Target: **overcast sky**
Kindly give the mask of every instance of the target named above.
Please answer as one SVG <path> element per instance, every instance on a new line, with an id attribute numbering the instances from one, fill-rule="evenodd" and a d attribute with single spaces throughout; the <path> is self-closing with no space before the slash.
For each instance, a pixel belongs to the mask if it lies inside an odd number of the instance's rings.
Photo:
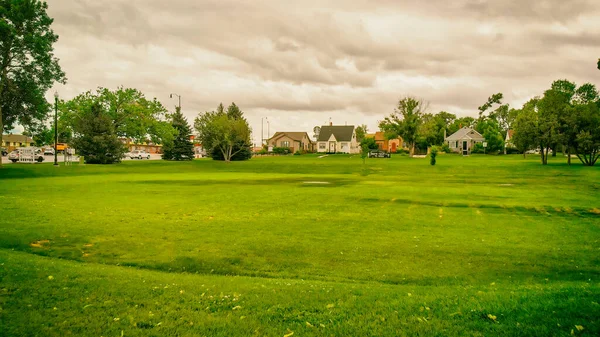
<path id="1" fill-rule="evenodd" d="M 57 87 L 62 98 L 69 99 L 82 92 L 101 86 L 113 89 L 120 85 L 137 88 L 150 97 L 155 97 L 172 110 L 177 101 L 168 97 L 171 92 L 182 95 L 182 110 L 191 123 L 198 113 L 214 109 L 221 102 L 239 104 L 253 128 L 255 142 L 259 143 L 262 117 L 270 120 L 270 134 L 279 131 L 312 131 L 314 126 L 329 123 L 354 125 L 366 123 L 373 132 L 379 119 L 392 112 L 399 98 L 409 95 L 430 101 L 429 112 L 447 111 L 461 116 L 476 115 L 477 108 L 493 93 L 504 92 L 506 102 L 519 105 L 548 88 L 554 79 L 566 78 L 579 84 L 590 82 L 600 86 L 600 72 L 595 68 L 600 52 L 600 1 L 594 0 L 463 0 L 455 1 L 345 0 L 323 1 L 136 0 L 49 0 L 49 13 L 55 20 L 53 28 L 60 37 L 55 49 L 68 78 L 68 85 Z"/>

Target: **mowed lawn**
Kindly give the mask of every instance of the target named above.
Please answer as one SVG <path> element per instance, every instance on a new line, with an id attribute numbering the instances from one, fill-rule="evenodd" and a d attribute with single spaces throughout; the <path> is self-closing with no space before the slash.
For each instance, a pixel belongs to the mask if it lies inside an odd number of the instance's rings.
<path id="1" fill-rule="evenodd" d="M 494 336 L 600 336 L 600 167 L 567 166 L 563 157 L 554 158 L 544 167 L 537 156 L 439 156 L 437 166 L 430 166 L 428 160 L 397 156 L 390 159 L 368 159 L 364 166 L 358 156 L 338 155 L 321 158 L 311 155 L 255 158 L 247 162 L 225 163 L 202 159 L 184 163 L 133 161 L 111 166 L 6 165 L 0 171 L 0 336 L 285 336 Z"/>

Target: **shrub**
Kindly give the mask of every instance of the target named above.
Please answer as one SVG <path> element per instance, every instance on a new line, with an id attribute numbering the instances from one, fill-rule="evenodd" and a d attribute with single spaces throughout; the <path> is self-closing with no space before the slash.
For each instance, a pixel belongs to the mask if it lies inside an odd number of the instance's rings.
<path id="1" fill-rule="evenodd" d="M 268 152 L 268 150 L 264 147 L 259 151 L 257 152 L 258 154 L 263 155 L 267 154 Z"/>
<path id="2" fill-rule="evenodd" d="M 438 149 L 436 146 L 432 146 L 430 152 L 430 163 L 432 166 L 436 165 L 436 158 L 438 153 Z"/>
<path id="3" fill-rule="evenodd" d="M 442 145 L 441 150 L 442 152 L 447 153 L 451 153 L 451 151 L 448 144 L 446 143 Z"/>
<path id="4" fill-rule="evenodd" d="M 302 154 L 298 149 L 294 154 L 294 156 L 298 156 Z"/>
<path id="5" fill-rule="evenodd" d="M 409 154 L 410 152 L 409 150 L 401 148 L 398 148 L 395 153 L 398 154 Z"/>
<path id="6" fill-rule="evenodd" d="M 286 155 L 290 153 L 290 149 L 286 147 L 274 147 L 272 151 L 275 154 Z"/>
<path id="7" fill-rule="evenodd" d="M 471 153 L 474 154 L 482 154 L 484 153 L 484 149 L 482 144 L 480 143 L 476 143 L 474 147 L 471 149 Z"/>
<path id="8" fill-rule="evenodd" d="M 521 153 L 518 149 L 510 147 L 509 147 L 507 148 L 506 149 L 506 154 L 521 154 Z"/>

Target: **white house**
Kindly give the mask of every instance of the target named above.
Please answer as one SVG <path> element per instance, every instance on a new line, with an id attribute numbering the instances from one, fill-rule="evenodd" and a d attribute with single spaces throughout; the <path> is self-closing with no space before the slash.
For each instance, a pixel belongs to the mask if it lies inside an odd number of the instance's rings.
<path id="1" fill-rule="evenodd" d="M 331 125 L 327 126 L 322 126 L 317 137 L 317 152 L 324 153 L 348 153 L 353 154 L 360 153 L 360 148 L 357 141 L 354 126 L 336 126 Z"/>
<path id="2" fill-rule="evenodd" d="M 445 139 L 445 141 L 448 145 L 451 151 L 465 155 L 469 155 L 472 149 L 476 143 L 482 143 L 486 140 L 481 134 L 471 128 L 467 127 L 463 127 L 456 132 Z"/>

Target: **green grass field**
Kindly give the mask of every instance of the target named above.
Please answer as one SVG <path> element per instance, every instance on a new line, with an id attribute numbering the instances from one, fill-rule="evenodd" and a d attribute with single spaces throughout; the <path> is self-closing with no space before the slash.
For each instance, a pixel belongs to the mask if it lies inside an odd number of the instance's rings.
<path id="1" fill-rule="evenodd" d="M 439 156 L 437 166 L 430 166 L 427 159 L 402 158 L 361 160 L 358 156 L 330 156 L 323 159 L 313 155 L 259 158 L 231 164 L 204 160 L 182 163 L 160 162 L 128 162 L 111 166 L 7 165 L 0 170 L 0 336 L 285 336 L 463 336 L 600 336 L 600 167 L 567 166 L 563 158 L 551 158 L 549 166 L 542 166 L 537 156 L 525 159 L 520 156 Z"/>

